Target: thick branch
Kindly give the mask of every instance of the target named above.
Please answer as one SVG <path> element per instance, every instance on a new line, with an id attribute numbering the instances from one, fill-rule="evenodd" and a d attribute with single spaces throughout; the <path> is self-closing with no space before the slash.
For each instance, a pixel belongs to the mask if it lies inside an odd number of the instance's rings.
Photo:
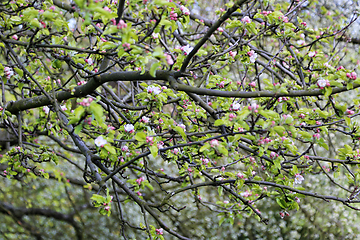
<path id="1" fill-rule="evenodd" d="M 107 82 L 116 81 L 130 81 L 153 80 L 167 80 L 171 72 L 165 71 L 156 71 L 156 77 L 151 76 L 149 72 L 145 72 L 143 75 L 141 72 L 121 72 L 105 73 L 95 77 L 89 80 L 89 82 L 83 85 L 76 87 L 71 91 L 60 91 L 55 94 L 56 99 L 59 101 L 63 101 L 72 98 L 79 97 L 83 97 L 91 93 L 102 84 Z M 20 111 L 43 106 L 51 104 L 50 100 L 45 96 L 37 96 L 39 97 L 29 98 L 24 99 L 14 102 L 10 102 L 6 110 L 14 114 Z"/>

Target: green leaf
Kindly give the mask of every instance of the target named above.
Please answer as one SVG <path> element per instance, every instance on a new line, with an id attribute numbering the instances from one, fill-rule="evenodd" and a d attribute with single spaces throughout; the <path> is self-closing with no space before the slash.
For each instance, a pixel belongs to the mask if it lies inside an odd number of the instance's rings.
<path id="1" fill-rule="evenodd" d="M 89 111 L 92 113 L 99 124 L 103 123 L 103 109 L 100 105 L 93 101 L 93 103 L 92 101 L 89 107 Z"/>
<path id="2" fill-rule="evenodd" d="M 152 54 L 153 57 L 163 59 L 161 58 L 165 58 L 162 48 L 158 46 L 158 47 L 155 48 L 153 53 Z"/>
<path id="3" fill-rule="evenodd" d="M 326 144 L 323 138 L 322 138 L 317 142 L 318 144 L 319 145 L 324 148 L 328 151 L 329 149 L 328 145 Z"/>
<path id="4" fill-rule="evenodd" d="M 78 106 L 74 111 L 73 116 L 69 117 L 70 120 L 68 124 L 71 124 L 78 123 L 83 115 L 85 114 L 85 110 L 82 106 Z"/>
<path id="5" fill-rule="evenodd" d="M 285 132 L 285 128 L 281 126 L 276 126 L 272 128 L 274 129 L 274 131 L 280 135 L 278 136 L 283 136 Z"/>
<path id="6" fill-rule="evenodd" d="M 83 125 L 81 124 L 77 125 L 74 129 L 74 133 L 78 135 L 81 131 L 83 129 Z"/>
<path id="7" fill-rule="evenodd" d="M 20 77 L 23 77 L 23 70 L 20 69 L 16 67 L 14 67 L 14 69 Z"/>
<path id="8" fill-rule="evenodd" d="M 105 202 L 105 198 L 102 196 L 97 194 L 93 194 L 91 198 L 90 199 L 97 202 L 97 203 L 101 203 Z"/>
<path id="9" fill-rule="evenodd" d="M 294 120 L 292 116 L 287 116 L 289 117 L 286 117 L 285 123 L 288 124 L 294 123 L 293 122 Z"/>
<path id="10" fill-rule="evenodd" d="M 177 126 L 173 128 L 174 130 L 180 134 L 185 141 L 186 141 L 186 135 L 184 129 L 179 126 Z"/>
<path id="11" fill-rule="evenodd" d="M 199 151 L 202 152 L 203 152 L 211 147 L 210 146 L 207 142 L 207 144 L 205 144 L 201 147 Z"/>
<path id="12" fill-rule="evenodd" d="M 157 62 L 153 64 L 152 65 L 149 72 L 152 77 L 156 77 L 156 70 L 157 70 L 159 66 L 160 66 L 162 65 L 158 62 Z"/>
<path id="13" fill-rule="evenodd" d="M 223 225 L 222 224 L 226 219 L 225 215 L 224 217 L 222 217 L 219 221 L 219 226 Z"/>
<path id="14" fill-rule="evenodd" d="M 140 142 L 145 141 L 146 141 L 146 136 L 147 136 L 145 132 L 139 132 L 135 135 L 135 139 Z"/>
<path id="15" fill-rule="evenodd" d="M 305 139 L 311 139 L 312 137 L 312 135 L 308 132 L 302 131 L 298 131 L 298 135 L 299 134 Z"/>
<path id="16" fill-rule="evenodd" d="M 170 2 L 166 0 L 155 0 L 152 2 L 156 5 L 161 6 L 166 6 L 171 8 L 175 8 L 177 6 L 172 2 Z"/>
<path id="17" fill-rule="evenodd" d="M 281 208 L 286 209 L 287 207 L 287 205 L 285 201 L 281 198 L 277 197 L 276 200 L 276 201 Z"/>
<path id="18" fill-rule="evenodd" d="M 221 196 L 223 192 L 223 189 L 220 185 L 218 188 L 218 193 L 220 197 L 221 197 Z"/>
<path id="19" fill-rule="evenodd" d="M 41 23 L 35 18 L 30 21 L 30 25 L 37 28 L 41 28 Z"/>
<path id="20" fill-rule="evenodd" d="M 347 125 L 348 126 L 352 125 L 351 124 L 351 119 L 352 118 L 346 117 L 344 118 Z"/>
<path id="21" fill-rule="evenodd" d="M 220 126 L 225 124 L 225 120 L 221 119 L 217 119 L 214 123 L 214 126 Z"/>
<path id="22" fill-rule="evenodd" d="M 116 155 L 116 150 L 114 146 L 113 148 L 113 146 L 109 144 L 105 144 L 104 147 L 109 153 Z"/>
<path id="23" fill-rule="evenodd" d="M 325 87 L 325 92 L 324 96 L 327 97 L 329 97 L 330 96 L 332 92 L 332 88 L 330 87 Z"/>
<path id="24" fill-rule="evenodd" d="M 228 151 L 224 145 L 220 144 L 217 149 L 219 149 L 217 150 L 225 156 L 228 156 Z"/>
<path id="25" fill-rule="evenodd" d="M 156 144 L 152 144 L 154 145 L 150 146 L 150 151 L 152 155 L 154 158 L 157 157 L 158 153 L 158 148 Z"/>

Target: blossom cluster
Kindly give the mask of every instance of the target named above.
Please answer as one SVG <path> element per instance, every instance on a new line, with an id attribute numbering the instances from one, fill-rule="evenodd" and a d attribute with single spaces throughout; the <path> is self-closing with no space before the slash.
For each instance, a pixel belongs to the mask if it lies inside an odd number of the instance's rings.
<path id="1" fill-rule="evenodd" d="M 90 105 L 93 100 L 92 98 L 84 98 L 79 104 L 83 106 L 87 106 L 86 107 L 90 106 Z"/>
<path id="2" fill-rule="evenodd" d="M 5 67 L 4 70 L 5 75 L 8 80 L 14 75 L 14 71 L 9 67 Z"/>

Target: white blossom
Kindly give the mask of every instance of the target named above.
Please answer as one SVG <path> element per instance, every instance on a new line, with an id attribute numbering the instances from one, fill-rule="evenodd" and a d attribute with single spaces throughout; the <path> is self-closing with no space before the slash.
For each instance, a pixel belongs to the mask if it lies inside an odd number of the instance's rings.
<path id="1" fill-rule="evenodd" d="M 99 147 L 103 147 L 106 143 L 107 145 L 107 140 L 104 139 L 102 135 L 101 135 L 97 137 L 94 142 L 95 142 L 95 145 Z"/>
<path id="2" fill-rule="evenodd" d="M 148 123 L 149 121 L 151 119 L 145 116 L 143 116 L 141 120 L 143 121 L 141 122 Z"/>
<path id="3" fill-rule="evenodd" d="M 45 106 L 44 105 L 43 110 L 46 114 L 49 114 L 50 109 L 48 108 L 50 107 Z"/>
<path id="4" fill-rule="evenodd" d="M 183 46 L 180 48 L 184 53 L 185 51 L 185 55 L 189 54 L 193 49 L 194 48 L 189 45 L 185 45 L 187 46 Z"/>
<path id="5" fill-rule="evenodd" d="M 316 52 L 314 51 L 310 52 L 309 52 L 308 56 L 311 58 L 315 57 L 316 56 Z"/>
<path id="6" fill-rule="evenodd" d="M 127 124 L 124 126 L 124 130 L 127 132 L 133 132 L 134 130 L 134 126 L 131 124 Z"/>
<path id="7" fill-rule="evenodd" d="M 238 104 L 237 102 L 233 104 L 232 107 L 233 110 L 239 110 L 241 106 L 239 102 Z"/>
<path id="8" fill-rule="evenodd" d="M 186 130 L 186 126 L 183 124 L 179 124 L 178 126 L 182 128 L 182 130 L 183 128 L 185 132 Z"/>
<path id="9" fill-rule="evenodd" d="M 71 18 L 68 22 L 68 26 L 71 31 L 75 30 L 77 23 L 75 19 L 73 18 Z"/>
<path id="10" fill-rule="evenodd" d="M 159 87 L 152 86 L 148 86 L 146 89 L 148 93 L 154 93 L 154 95 L 157 95 L 161 93 L 161 91 Z"/>
<path id="11" fill-rule="evenodd" d="M 250 58 L 250 60 L 253 64 L 256 60 L 257 58 L 257 53 L 253 50 L 252 50 L 247 53 Z"/>
<path id="12" fill-rule="evenodd" d="M 295 184 L 301 184 L 302 182 L 303 180 L 304 182 L 304 177 L 302 175 L 298 174 L 296 174 L 295 177 L 294 182 L 295 180 Z"/>

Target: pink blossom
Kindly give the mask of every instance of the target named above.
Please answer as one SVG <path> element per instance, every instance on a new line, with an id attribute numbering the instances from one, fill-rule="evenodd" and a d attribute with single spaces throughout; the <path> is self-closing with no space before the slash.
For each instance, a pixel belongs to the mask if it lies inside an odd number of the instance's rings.
<path id="1" fill-rule="evenodd" d="M 94 63 L 92 59 L 93 58 L 87 58 L 89 59 L 85 59 L 85 62 L 90 65 L 93 65 Z"/>
<path id="2" fill-rule="evenodd" d="M 244 175 L 243 174 L 239 172 L 239 173 L 236 174 L 236 175 L 238 178 L 243 179 L 244 177 Z"/>
<path id="3" fill-rule="evenodd" d="M 83 102 L 78 103 L 83 106 L 88 106 L 86 107 L 90 106 L 90 103 L 94 100 L 91 98 L 85 98 L 81 101 Z"/>
<path id="4" fill-rule="evenodd" d="M 171 18 L 169 19 L 176 21 L 178 16 L 177 13 L 172 10 L 170 13 L 169 17 Z"/>
<path id="5" fill-rule="evenodd" d="M 229 55 L 234 58 L 237 54 L 237 52 L 233 52 L 231 51 L 230 50 Z"/>
<path id="6" fill-rule="evenodd" d="M 281 20 L 285 23 L 288 23 L 289 21 L 288 17 L 284 16 L 279 16 L 279 20 Z"/>
<path id="7" fill-rule="evenodd" d="M 249 86 L 254 87 L 256 87 L 256 82 L 253 82 L 249 83 Z"/>
<path id="8" fill-rule="evenodd" d="M 272 13 L 271 11 L 262 11 L 261 14 L 264 14 L 262 15 L 266 16 Z"/>
<path id="9" fill-rule="evenodd" d="M 130 45 L 131 47 L 130 43 L 125 43 L 121 46 L 123 46 L 125 51 L 131 50 L 130 49 Z"/>
<path id="10" fill-rule="evenodd" d="M 121 19 L 117 25 L 118 28 L 120 29 L 127 28 L 127 24 L 122 20 Z"/>
<path id="11" fill-rule="evenodd" d="M 190 15 L 190 13 L 189 9 L 182 5 L 181 7 L 180 5 L 180 9 L 184 15 Z"/>
<path id="12" fill-rule="evenodd" d="M 219 141 L 216 139 L 212 139 L 210 142 L 211 147 L 215 147 L 219 145 Z"/>
<path id="13" fill-rule="evenodd" d="M 18 36 L 16 34 L 11 37 L 15 40 L 18 40 Z"/>
<path id="14" fill-rule="evenodd" d="M 141 183 L 146 179 L 143 177 L 139 177 L 141 178 L 136 179 L 136 182 L 139 184 L 137 185 L 141 185 Z"/>
<path id="15" fill-rule="evenodd" d="M 246 24 L 249 23 L 253 22 L 252 21 L 249 16 L 245 16 L 245 17 L 241 19 L 242 22 Z"/>
<path id="16" fill-rule="evenodd" d="M 306 22 L 302 22 L 301 25 L 306 28 L 307 27 L 307 23 Z"/>
<path id="17" fill-rule="evenodd" d="M 241 195 L 245 197 L 249 197 L 252 196 L 252 192 L 248 190 L 246 190 L 246 191 L 240 194 Z"/>
<path id="18" fill-rule="evenodd" d="M 121 151 L 125 152 L 129 151 L 128 145 L 127 147 L 126 145 L 122 147 L 121 150 Z"/>
<path id="19" fill-rule="evenodd" d="M 216 85 L 220 88 L 224 88 L 225 86 L 225 82 L 223 81 L 221 81 L 219 85 L 218 82 Z"/>
<path id="20" fill-rule="evenodd" d="M 259 105 L 255 103 L 254 103 L 249 106 L 248 107 L 249 110 L 254 112 L 257 113 L 258 111 Z"/>
<path id="21" fill-rule="evenodd" d="M 347 109 L 346 112 L 347 115 L 352 115 L 356 112 L 355 111 Z"/>
<path id="22" fill-rule="evenodd" d="M 200 159 L 204 165 L 208 164 L 209 163 L 209 159 L 205 158 L 202 158 Z"/>
<path id="23" fill-rule="evenodd" d="M 152 35 L 153 39 L 158 39 L 159 37 L 159 33 L 154 33 L 153 31 Z"/>
<path id="24" fill-rule="evenodd" d="M 276 152 L 271 152 L 270 154 L 270 158 L 273 159 L 279 156 L 277 155 L 279 154 L 274 153 Z"/>
<path id="25" fill-rule="evenodd" d="M 257 52 L 256 54 L 254 50 L 252 50 L 248 52 L 247 53 L 250 58 L 250 62 L 254 63 L 255 62 L 257 57 Z"/>
<path id="26" fill-rule="evenodd" d="M 149 143 L 153 143 L 153 137 L 149 136 L 146 137 L 146 142 Z"/>
<path id="27" fill-rule="evenodd" d="M 172 59 L 171 55 L 164 53 L 164 55 L 166 59 L 167 64 L 169 65 L 173 65 L 174 63 L 173 59 Z"/>
<path id="28" fill-rule="evenodd" d="M 163 235 L 163 229 L 161 228 L 159 229 L 157 229 L 155 230 L 157 235 Z"/>
<path id="29" fill-rule="evenodd" d="M 356 72 L 350 72 L 352 73 L 347 73 L 346 75 L 349 79 L 356 80 L 357 79 L 357 75 Z"/>

